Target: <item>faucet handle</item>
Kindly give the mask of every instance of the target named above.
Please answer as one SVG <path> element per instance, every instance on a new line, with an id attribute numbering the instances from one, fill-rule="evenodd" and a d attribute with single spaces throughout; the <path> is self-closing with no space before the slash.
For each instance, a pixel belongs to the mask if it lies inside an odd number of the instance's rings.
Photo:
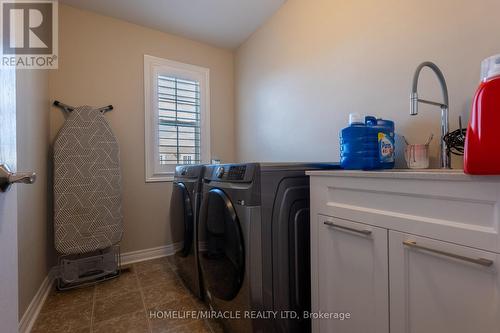
<path id="1" fill-rule="evenodd" d="M 419 102 L 418 95 L 416 92 L 412 92 L 410 95 L 410 115 L 412 115 L 413 116 L 418 114 L 418 104 Z"/>

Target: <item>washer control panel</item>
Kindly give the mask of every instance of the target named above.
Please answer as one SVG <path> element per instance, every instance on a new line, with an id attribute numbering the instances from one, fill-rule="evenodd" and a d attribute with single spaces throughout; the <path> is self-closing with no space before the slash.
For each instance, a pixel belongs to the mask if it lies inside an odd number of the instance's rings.
<path id="1" fill-rule="evenodd" d="M 252 182 L 257 164 L 235 164 L 213 165 L 207 166 L 205 173 L 205 181 L 214 180 L 212 181 L 233 182 L 239 183 L 243 182 L 245 183 Z"/>
<path id="2" fill-rule="evenodd" d="M 245 179 L 246 165 L 240 165 L 236 166 L 231 166 L 229 169 L 227 179 L 230 180 L 243 180 Z"/>

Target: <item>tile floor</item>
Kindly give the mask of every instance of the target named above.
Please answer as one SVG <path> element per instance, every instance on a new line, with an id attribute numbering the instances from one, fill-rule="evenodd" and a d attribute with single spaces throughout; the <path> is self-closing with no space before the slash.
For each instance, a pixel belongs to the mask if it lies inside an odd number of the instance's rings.
<path id="1" fill-rule="evenodd" d="M 167 257 L 133 264 L 127 267 L 119 278 L 101 283 L 95 286 L 60 293 L 53 290 L 47 299 L 33 328 L 31 333 L 98 333 L 102 332 L 109 333 L 117 332 L 122 333 L 152 333 L 169 332 L 182 333 L 186 332 L 215 333 L 223 332 L 221 326 L 216 322 L 209 320 L 183 319 L 164 319 L 150 318 L 150 310 L 166 311 L 171 310 L 207 310 L 204 304 L 198 301 L 186 288 L 178 277 L 170 261 Z"/>

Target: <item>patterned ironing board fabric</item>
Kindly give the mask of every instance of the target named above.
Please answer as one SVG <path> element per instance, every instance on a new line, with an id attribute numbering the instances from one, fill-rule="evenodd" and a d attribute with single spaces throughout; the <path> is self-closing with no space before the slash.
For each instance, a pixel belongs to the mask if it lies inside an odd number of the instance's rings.
<path id="1" fill-rule="evenodd" d="M 70 112 L 54 143 L 54 218 L 55 246 L 57 251 L 62 254 L 82 254 L 97 250 L 104 249 L 116 244 L 121 240 L 123 232 L 121 198 L 121 176 L 119 160 L 119 147 L 116 139 L 109 125 L 101 112 L 88 106 L 81 106 Z"/>

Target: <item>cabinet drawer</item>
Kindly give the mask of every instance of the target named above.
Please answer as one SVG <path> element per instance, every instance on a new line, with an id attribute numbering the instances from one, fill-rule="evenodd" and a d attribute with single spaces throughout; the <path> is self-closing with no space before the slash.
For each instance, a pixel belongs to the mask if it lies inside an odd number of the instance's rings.
<path id="1" fill-rule="evenodd" d="M 500 283 L 499 268 L 500 256 L 494 253 L 402 233 L 389 231 L 390 298 L 391 332 L 432 333 L 452 332 L 459 333 L 481 332 L 486 333 L 498 333 L 500 326 Z"/>
<path id="2" fill-rule="evenodd" d="M 494 252 L 500 253 L 500 187 L 498 182 L 476 181 L 452 181 L 446 180 L 404 179 L 349 177 L 326 177 L 312 175 L 311 180 L 311 204 L 316 213 L 364 223 L 392 230 L 424 236 Z"/>
<path id="3" fill-rule="evenodd" d="M 313 311 L 327 313 L 349 313 L 350 319 L 322 319 L 314 322 L 313 328 L 314 332 L 328 333 L 332 332 L 341 333 L 362 332 L 387 333 L 389 325 L 388 309 L 388 266 L 387 243 L 387 230 L 354 222 L 322 216 L 317 217 L 318 224 L 317 237 L 318 265 L 316 270 L 313 274 L 313 281 L 317 281 L 318 293 L 313 296 Z"/>

